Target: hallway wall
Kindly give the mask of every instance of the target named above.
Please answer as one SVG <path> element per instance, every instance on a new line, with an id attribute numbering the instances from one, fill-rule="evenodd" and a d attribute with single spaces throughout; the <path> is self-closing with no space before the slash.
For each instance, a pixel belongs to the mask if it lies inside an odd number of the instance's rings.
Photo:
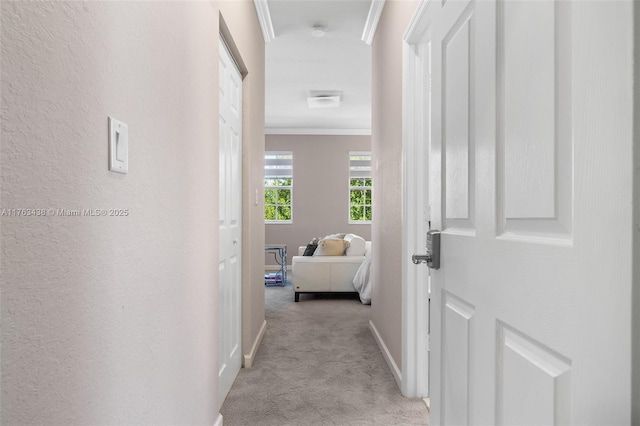
<path id="1" fill-rule="evenodd" d="M 349 191 L 348 187 L 349 171 L 349 151 L 371 151 L 371 136 L 322 135 L 266 135 L 266 149 L 277 151 L 293 151 L 293 224 L 265 224 L 266 243 L 286 243 L 288 250 L 288 264 L 291 265 L 291 258 L 297 254 L 298 247 L 307 244 L 312 238 L 340 232 L 358 234 L 367 240 L 371 239 L 371 224 L 348 224 L 348 215 Z M 268 264 L 275 265 L 273 255 L 269 254 L 264 261 Z"/>
<path id="2" fill-rule="evenodd" d="M 373 43 L 372 98 L 372 148 L 374 181 L 376 185 L 374 196 L 374 220 L 372 226 L 373 257 L 371 266 L 372 296 L 372 323 L 379 333 L 378 337 L 386 347 L 393 363 L 397 366 L 398 372 L 402 370 L 401 359 L 402 270 L 401 265 L 402 239 L 402 38 L 418 4 L 418 0 L 387 0 L 379 22 Z"/>
<path id="3" fill-rule="evenodd" d="M 245 150 L 245 167 L 261 169 L 263 147 L 264 63 L 252 1 L 237 2 L 1 2 L 2 60 L 2 144 L 1 148 L 2 208 L 44 209 L 46 216 L 1 216 L 2 390 L 0 424 L 214 424 L 218 414 L 217 400 L 218 164 L 218 22 L 221 9 L 248 67 L 245 120 L 252 123 L 244 134 L 252 146 Z M 129 125 L 129 174 L 108 172 L 107 116 L 115 117 Z M 254 289 L 245 289 L 249 334 L 264 320 L 264 293 L 259 278 Z M 262 261 L 263 223 L 255 227 L 257 206 L 246 211 L 246 237 L 258 242 L 244 247 L 246 254 Z M 87 217 L 64 216 L 54 209 L 128 209 L 127 217 Z M 246 185 L 246 200 L 263 183 L 249 173 Z M 254 271 L 246 265 L 247 281 Z"/>

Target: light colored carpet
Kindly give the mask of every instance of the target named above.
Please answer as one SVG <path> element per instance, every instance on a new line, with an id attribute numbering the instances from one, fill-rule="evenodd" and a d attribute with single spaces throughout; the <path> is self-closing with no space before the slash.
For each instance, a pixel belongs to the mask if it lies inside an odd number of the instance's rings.
<path id="1" fill-rule="evenodd" d="M 428 412 L 422 399 L 406 399 L 401 394 L 368 327 L 371 306 L 362 305 L 357 298 L 335 295 L 324 296 L 300 295 L 300 303 L 295 303 L 291 284 L 285 287 L 269 287 L 265 288 L 267 330 L 252 369 L 241 370 L 221 410 L 225 426 L 244 425 L 428 425 Z"/>

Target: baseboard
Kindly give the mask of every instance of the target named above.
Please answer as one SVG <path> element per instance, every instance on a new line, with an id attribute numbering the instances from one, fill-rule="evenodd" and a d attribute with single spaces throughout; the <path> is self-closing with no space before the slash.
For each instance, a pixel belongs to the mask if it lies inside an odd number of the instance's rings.
<path id="1" fill-rule="evenodd" d="M 214 426 L 223 426 L 223 416 L 219 413 L 215 423 L 214 422 Z"/>
<path id="2" fill-rule="evenodd" d="M 266 330 L 266 326 L 267 322 L 264 320 L 259 332 L 254 342 L 250 353 L 244 355 L 244 359 L 243 366 L 246 368 L 251 368 L 255 359 L 256 354 L 264 336 Z"/>
<path id="3" fill-rule="evenodd" d="M 372 333 L 375 340 L 378 345 L 387 364 L 399 388 L 402 389 L 402 376 L 401 371 L 398 367 L 390 353 L 390 352 L 372 321 L 369 321 L 369 327 Z"/>

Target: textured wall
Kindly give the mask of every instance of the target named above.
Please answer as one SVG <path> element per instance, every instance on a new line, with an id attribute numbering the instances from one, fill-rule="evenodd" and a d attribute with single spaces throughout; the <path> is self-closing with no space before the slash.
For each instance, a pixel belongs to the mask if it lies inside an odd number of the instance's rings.
<path id="1" fill-rule="evenodd" d="M 2 145 L 1 150 L 2 208 L 129 209 L 128 217 L 1 217 L 2 259 L 1 424 L 214 424 L 217 414 L 217 222 L 218 7 L 216 2 L 2 2 Z M 256 76 L 245 101 L 264 105 L 260 46 L 250 51 L 245 45 L 255 41 L 255 11 L 248 20 L 248 2 L 224 2 L 230 28 L 244 40 L 238 44 Z M 129 174 L 123 175 L 107 171 L 107 115 L 113 116 L 129 124 Z M 249 106 L 247 113 L 254 124 L 245 134 L 261 149 L 262 106 Z M 250 297 L 251 305 L 265 314 L 259 291 Z M 249 234 L 260 240 L 261 229 L 249 220 Z M 260 156 L 248 148 L 247 168 Z M 244 248 L 257 254 L 264 240 Z M 250 178 L 248 186 L 258 186 L 258 180 Z"/>
<path id="2" fill-rule="evenodd" d="M 397 366 L 401 369 L 401 334 L 402 295 L 401 280 L 402 224 L 402 37 L 417 6 L 417 1 L 400 1 L 392 0 L 386 2 L 373 42 L 372 99 L 372 149 L 374 160 L 374 178 L 376 183 L 374 203 L 374 220 L 372 227 L 373 254 L 371 275 L 372 285 L 372 321 L 388 348 Z"/>
<path id="3" fill-rule="evenodd" d="M 265 238 L 268 243 L 287 243 L 290 265 L 292 256 L 297 255 L 298 246 L 307 244 L 312 238 L 340 232 L 357 234 L 370 241 L 371 236 L 371 224 L 348 224 L 349 191 L 348 187 L 349 165 L 349 151 L 371 151 L 371 136 L 352 136 L 266 135 L 266 150 L 293 152 L 293 170 L 294 176 L 293 199 L 293 224 L 265 224 Z M 265 261 L 269 264 L 274 264 L 273 255 L 268 255 Z"/>

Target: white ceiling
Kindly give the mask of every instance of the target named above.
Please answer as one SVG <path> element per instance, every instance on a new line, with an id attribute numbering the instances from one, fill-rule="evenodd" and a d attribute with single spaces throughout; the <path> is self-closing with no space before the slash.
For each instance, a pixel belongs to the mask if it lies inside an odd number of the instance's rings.
<path id="1" fill-rule="evenodd" d="M 363 32 L 371 4 L 371 0 L 269 0 L 268 4 L 275 37 L 265 46 L 266 66 L 266 96 L 265 125 L 267 133 L 286 133 L 369 134 L 371 125 L 371 47 L 362 40 Z M 309 108 L 307 102 L 310 91 L 342 91 L 341 106 L 333 108 Z M 315 23 L 327 26 L 324 37 L 313 37 L 311 33 Z"/>

